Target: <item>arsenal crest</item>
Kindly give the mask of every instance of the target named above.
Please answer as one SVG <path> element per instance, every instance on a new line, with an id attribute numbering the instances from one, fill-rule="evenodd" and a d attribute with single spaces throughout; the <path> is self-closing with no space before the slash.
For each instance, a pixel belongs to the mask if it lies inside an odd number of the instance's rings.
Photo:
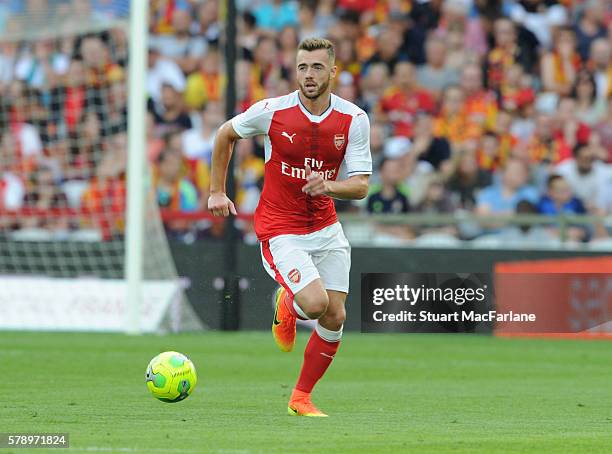
<path id="1" fill-rule="evenodd" d="M 289 279 L 291 281 L 296 284 L 300 282 L 301 276 L 301 274 L 298 269 L 294 269 L 290 271 L 287 276 Z"/>
<path id="2" fill-rule="evenodd" d="M 334 141 L 335 147 L 339 150 L 342 148 L 345 142 L 345 135 L 343 134 L 335 134 L 334 137 Z"/>

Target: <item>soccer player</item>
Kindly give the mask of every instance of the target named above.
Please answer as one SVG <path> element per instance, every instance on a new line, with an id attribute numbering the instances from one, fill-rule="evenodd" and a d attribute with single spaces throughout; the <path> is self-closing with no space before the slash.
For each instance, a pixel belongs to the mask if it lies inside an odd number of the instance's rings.
<path id="1" fill-rule="evenodd" d="M 272 327 L 274 339 L 281 350 L 287 352 L 293 350 L 296 334 L 296 319 L 319 319 L 305 350 L 302 369 L 288 405 L 289 415 L 327 417 L 311 401 L 311 391 L 330 365 L 338 349 L 345 317 L 345 302 L 349 288 L 350 246 L 337 219 L 333 199 L 364 199 L 368 192 L 368 182 L 372 169 L 369 141 L 369 121 L 365 112 L 353 104 L 331 93 L 330 82 L 336 74 L 334 46 L 329 40 L 309 38 L 300 43 L 296 59 L 297 81 L 299 89 L 287 95 L 260 101 L 221 126 L 216 136 L 212 158 L 211 187 L 208 208 L 217 217 L 236 213 L 235 206 L 225 193 L 226 174 L 234 142 L 242 138 L 264 135 L 265 153 L 264 187 L 254 216 L 255 230 L 260 243 L 264 269 L 281 285 L 276 294 L 276 307 Z M 344 162 L 347 178 L 338 182 L 336 178 Z"/>

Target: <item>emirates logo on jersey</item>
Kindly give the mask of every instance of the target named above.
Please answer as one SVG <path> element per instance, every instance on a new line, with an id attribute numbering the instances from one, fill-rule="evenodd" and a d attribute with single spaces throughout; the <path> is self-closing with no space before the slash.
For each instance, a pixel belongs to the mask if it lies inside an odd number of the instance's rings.
<path id="1" fill-rule="evenodd" d="M 290 281 L 296 284 L 300 282 L 301 278 L 301 274 L 299 270 L 294 268 L 288 273 L 287 277 L 288 277 Z"/>
<path id="2" fill-rule="evenodd" d="M 335 147 L 339 150 L 342 148 L 345 143 L 345 135 L 343 134 L 335 134 L 334 137 L 334 141 Z"/>

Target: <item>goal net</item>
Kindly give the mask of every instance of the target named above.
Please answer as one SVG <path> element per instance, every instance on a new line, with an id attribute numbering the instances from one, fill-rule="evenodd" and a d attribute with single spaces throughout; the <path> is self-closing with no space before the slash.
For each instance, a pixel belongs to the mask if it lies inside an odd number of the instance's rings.
<path id="1" fill-rule="evenodd" d="M 125 276 L 126 178 L 127 148 L 128 46 L 129 1 L 34 1 L 0 4 L 0 329 L 122 331 L 127 329 L 129 305 Z M 184 296 L 184 285 L 178 277 L 160 218 L 155 198 L 149 187 L 145 205 L 142 295 L 138 318 L 141 331 L 192 329 L 200 325 Z"/>

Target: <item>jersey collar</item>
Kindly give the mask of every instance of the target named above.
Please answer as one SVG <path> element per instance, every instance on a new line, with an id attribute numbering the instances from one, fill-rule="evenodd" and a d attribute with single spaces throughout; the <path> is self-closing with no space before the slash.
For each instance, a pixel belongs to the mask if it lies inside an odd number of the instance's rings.
<path id="1" fill-rule="evenodd" d="M 335 105 L 336 101 L 336 97 L 332 92 L 330 95 L 331 98 L 329 107 L 320 115 L 314 115 L 308 111 L 304 105 L 303 105 L 301 100 L 299 96 L 299 90 L 296 90 L 294 93 L 297 99 L 297 103 L 300 109 L 308 119 L 312 122 L 316 123 L 320 123 L 330 115 Z"/>

